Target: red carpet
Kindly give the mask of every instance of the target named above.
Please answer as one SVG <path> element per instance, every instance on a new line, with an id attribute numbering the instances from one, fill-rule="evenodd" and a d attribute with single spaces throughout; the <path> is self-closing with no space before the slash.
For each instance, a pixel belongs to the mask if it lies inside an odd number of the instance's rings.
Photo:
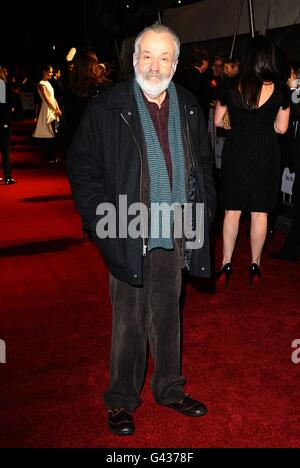
<path id="1" fill-rule="evenodd" d="M 13 174 L 19 184 L 7 187 L 0 186 L 0 308 L 0 338 L 7 344 L 7 364 L 0 365 L 0 447 L 86 447 L 127 448 L 152 447 L 156 448 L 239 447 L 300 447 L 300 366 L 292 363 L 292 342 L 300 337 L 300 288 L 299 265 L 270 259 L 267 254 L 278 247 L 282 239 L 279 233 L 266 250 L 263 266 L 263 283 L 251 289 L 248 283 L 249 248 L 244 224 L 235 259 L 235 273 L 228 289 L 222 284 L 218 285 L 216 293 L 201 293 L 189 285 L 183 317 L 184 324 L 183 347 L 183 372 L 188 381 L 186 391 L 205 402 L 210 413 L 202 419 L 189 419 L 155 404 L 149 389 L 152 364 L 150 359 L 146 383 L 142 394 L 143 404 L 135 414 L 136 436 L 124 439 L 113 436 L 106 429 L 106 416 L 101 397 L 108 384 L 108 374 L 111 316 L 107 284 L 107 271 L 95 246 L 88 241 L 82 242 L 80 220 L 74 208 L 64 167 L 48 167 L 35 143 L 20 133 L 14 139 L 17 144 L 12 149 Z M 217 262 L 220 260 L 218 243 Z"/>

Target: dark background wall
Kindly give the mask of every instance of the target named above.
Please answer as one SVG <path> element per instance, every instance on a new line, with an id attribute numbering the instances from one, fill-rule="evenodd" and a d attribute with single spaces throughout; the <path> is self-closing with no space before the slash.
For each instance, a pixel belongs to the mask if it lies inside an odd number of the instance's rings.
<path id="1" fill-rule="evenodd" d="M 58 63 L 64 61 L 67 51 L 72 47 L 79 47 L 90 46 L 95 48 L 101 61 L 109 61 L 113 60 L 118 64 L 118 57 L 117 50 L 121 48 L 122 40 L 129 36 L 135 36 L 142 28 L 158 19 L 158 12 L 162 15 L 165 8 L 178 7 L 178 0 L 77 0 L 72 2 L 67 0 L 58 0 L 54 2 L 45 2 L 33 0 L 21 1 L 14 1 L 6 0 L 0 6 L 1 23 L 0 64 L 11 64 L 18 63 L 31 67 L 45 62 Z M 284 48 L 290 60 L 300 60 L 300 25 L 268 32 L 268 35 Z M 196 45 L 207 49 L 211 56 L 217 53 L 221 53 L 226 56 L 230 53 L 232 38 L 223 39 L 184 46 L 183 53 L 188 49 Z M 235 55 L 239 56 L 246 40 L 247 36 L 240 36 L 237 41 Z M 193 0 L 182 0 L 182 5 L 193 2 Z"/>
<path id="2" fill-rule="evenodd" d="M 169 7 L 178 7 L 178 0 L 76 0 L 72 1 L 66 0 L 47 1 L 27 0 L 6 0 L 0 5 L 1 26 L 0 61 L 21 60 L 32 62 L 52 60 L 53 56 L 61 58 L 70 47 L 77 46 L 91 45 L 101 50 L 101 54 L 105 59 L 114 52 L 115 41 L 120 41 L 124 38 L 137 33 L 146 25 L 157 20 L 159 11 Z M 182 0 L 182 4 L 192 3 L 197 0 Z M 52 52 L 54 43 L 56 47 L 55 53 Z"/>

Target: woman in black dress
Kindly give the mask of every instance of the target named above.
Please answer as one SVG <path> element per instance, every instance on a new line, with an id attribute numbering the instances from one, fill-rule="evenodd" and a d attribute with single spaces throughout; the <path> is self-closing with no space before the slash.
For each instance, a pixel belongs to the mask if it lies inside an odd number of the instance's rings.
<path id="1" fill-rule="evenodd" d="M 282 134 L 287 131 L 290 111 L 289 106 L 289 94 L 287 86 L 280 84 L 279 72 L 277 64 L 275 47 L 266 37 L 258 36 L 251 41 L 243 63 L 242 72 L 237 78 L 232 80 L 223 93 L 217 105 L 215 113 L 215 126 L 221 126 L 226 110 L 230 113 L 231 128 L 223 148 L 221 192 L 222 205 L 225 210 L 225 216 L 223 230 L 223 263 L 221 268 L 217 273 L 217 277 L 225 275 L 227 285 L 232 271 L 231 262 L 238 234 L 241 213 L 248 210 L 251 214 L 251 229 L 250 234 L 252 259 L 250 269 L 250 279 L 251 285 L 255 276 L 261 278 L 260 266 L 262 253 L 267 234 L 268 214 L 275 210 L 280 179 L 280 152 L 278 140 L 276 133 Z"/>

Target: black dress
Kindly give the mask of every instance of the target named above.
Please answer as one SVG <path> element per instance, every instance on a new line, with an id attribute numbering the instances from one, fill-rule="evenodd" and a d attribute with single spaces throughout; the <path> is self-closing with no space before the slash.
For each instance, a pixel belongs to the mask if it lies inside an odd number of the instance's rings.
<path id="1" fill-rule="evenodd" d="M 289 89 L 284 85 L 275 85 L 273 93 L 267 102 L 256 110 L 247 110 L 242 107 L 240 94 L 235 89 L 235 83 L 233 80 L 223 91 L 220 97 L 220 101 L 223 106 L 227 105 L 232 128 L 229 132 L 223 148 L 221 179 L 221 199 L 222 207 L 226 210 L 232 210 L 256 212 L 271 212 L 275 210 L 280 182 L 280 149 L 277 135 L 274 128 L 274 124 L 277 114 L 281 107 L 285 109 L 289 107 L 290 102 Z"/>

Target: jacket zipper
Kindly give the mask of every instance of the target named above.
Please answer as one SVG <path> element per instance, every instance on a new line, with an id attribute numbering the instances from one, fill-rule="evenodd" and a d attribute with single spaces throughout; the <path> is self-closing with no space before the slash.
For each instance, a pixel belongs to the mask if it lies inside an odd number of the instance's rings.
<path id="1" fill-rule="evenodd" d="M 129 129 L 131 133 L 138 151 L 140 159 L 141 164 L 140 177 L 140 201 L 141 203 L 142 195 L 142 181 L 143 163 L 143 159 L 142 152 L 140 148 L 135 135 L 134 134 L 133 130 L 130 125 L 128 121 L 122 113 L 121 112 L 121 117 Z M 143 256 L 145 257 L 147 254 L 147 245 L 145 240 L 145 236 L 143 222 L 142 224 L 142 230 L 143 250 Z"/>
<path id="2" fill-rule="evenodd" d="M 190 137 L 189 127 L 187 115 L 187 108 L 188 107 L 184 106 L 185 112 L 185 118 L 186 126 L 187 138 L 190 155 L 191 161 L 194 171 L 196 171 L 195 166 L 195 164 L 192 152 Z"/>
<path id="3" fill-rule="evenodd" d="M 190 134 L 188 121 L 187 114 L 187 108 L 188 107 L 184 106 L 185 112 L 186 128 L 187 132 L 187 136 L 188 144 L 191 158 L 191 162 L 196 176 L 196 168 L 194 160 L 192 148 L 190 138 Z M 198 183 L 197 177 L 195 177 L 196 186 L 198 191 L 198 195 L 200 196 L 200 191 Z M 206 202 L 206 198 L 204 194 L 204 199 Z"/>
<path id="4" fill-rule="evenodd" d="M 193 154 L 190 137 L 189 124 L 188 122 L 187 111 L 188 113 L 186 105 L 185 107 L 184 105 L 185 113 L 186 128 L 187 134 L 187 138 L 190 155 L 191 161 L 192 166 L 194 171 L 195 177 L 196 191 L 197 189 L 198 195 L 200 198 L 200 191 L 197 177 L 196 172 L 196 168 L 194 160 Z"/>

